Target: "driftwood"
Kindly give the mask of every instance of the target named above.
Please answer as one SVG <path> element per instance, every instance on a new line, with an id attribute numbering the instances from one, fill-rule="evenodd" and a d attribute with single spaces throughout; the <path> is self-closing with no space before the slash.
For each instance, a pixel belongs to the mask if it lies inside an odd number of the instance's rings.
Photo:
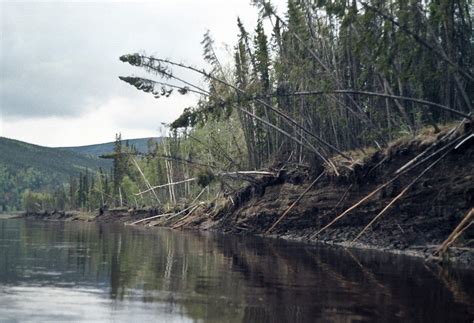
<path id="1" fill-rule="evenodd" d="M 201 203 L 197 205 L 189 212 L 183 217 L 176 222 L 178 222 L 182 221 L 190 216 L 202 203 Z M 170 228 L 175 229 L 176 229 L 184 225 L 187 222 L 182 222 L 181 224 L 177 224 L 177 223 Z"/>
<path id="2" fill-rule="evenodd" d="M 448 154 L 451 150 L 449 150 L 442 155 L 436 160 L 427 167 L 412 181 L 393 199 L 391 200 L 389 204 L 370 221 L 359 234 L 355 237 L 351 243 L 352 244 L 358 239 L 362 236 L 362 234 L 366 232 L 372 225 L 374 223 L 394 204 L 421 178 L 432 168 Z"/>
<path id="3" fill-rule="evenodd" d="M 471 139 L 474 138 L 474 134 L 471 134 L 471 135 L 464 139 L 459 143 L 455 146 L 455 149 L 457 149 L 461 146 L 466 142 Z"/>
<path id="4" fill-rule="evenodd" d="M 347 189 L 334 207 L 329 211 L 325 212 L 322 216 L 323 217 L 336 211 L 337 209 L 347 196 L 349 193 L 354 184 L 351 184 Z M 318 232 L 317 232 L 312 235 L 311 234 L 311 239 L 312 239 L 320 233 Z"/>
<path id="5" fill-rule="evenodd" d="M 181 214 L 182 214 L 197 205 L 195 204 L 196 202 L 199 198 L 205 191 L 207 187 L 206 187 L 202 189 L 202 190 L 190 204 L 190 206 L 177 213 L 172 215 L 165 220 L 169 220 Z M 201 202 L 197 204 L 198 205 L 202 204 L 204 202 Z"/>
<path id="6" fill-rule="evenodd" d="M 453 231 L 448 237 L 435 252 L 435 256 L 437 254 L 441 257 L 460 235 L 472 225 L 474 221 L 470 219 L 474 217 L 474 208 L 471 208 L 470 210 L 456 227 Z"/>
<path id="7" fill-rule="evenodd" d="M 145 221 L 154 219 L 164 217 L 171 215 L 173 215 L 175 216 L 184 212 L 188 210 L 190 208 L 187 208 L 183 210 L 176 214 L 172 213 L 169 213 L 157 215 L 139 220 L 132 223 L 130 223 L 130 225 L 134 225 Z M 203 189 L 193 201 L 191 204 L 194 204 L 197 199 L 201 196 L 205 189 Z"/>
<path id="8" fill-rule="evenodd" d="M 190 211 L 190 212 L 176 222 L 174 223 L 176 224 L 171 227 L 173 229 L 175 229 L 179 228 L 186 224 L 188 223 L 182 220 L 184 220 L 190 216 L 198 207 L 206 203 L 202 202 L 198 204 Z M 208 202 L 210 204 L 217 200 L 219 198 L 221 191 L 219 191 L 216 196 L 215 198 Z M 182 222 L 179 224 L 177 223 Z"/>
<path id="9" fill-rule="evenodd" d="M 462 136 L 460 139 L 456 140 L 449 145 L 446 146 L 451 146 L 458 141 L 461 141 L 455 147 L 449 150 L 442 155 L 425 169 L 396 196 L 380 213 L 376 215 L 372 221 L 370 221 L 351 243 L 352 244 L 365 232 L 371 227 L 373 223 L 379 219 L 388 209 L 408 191 L 413 185 L 433 167 L 440 161 L 451 151 L 459 147 L 469 139 L 473 136 L 472 134 L 466 138 L 462 139 Z M 399 173 L 410 166 L 417 158 L 423 155 L 433 147 L 433 145 L 419 155 L 397 171 L 396 173 Z M 445 138 L 449 137 L 456 128 L 455 127 L 443 137 L 440 141 L 444 140 Z M 430 157 L 434 155 L 432 154 Z"/>
<path id="10" fill-rule="evenodd" d="M 355 204 L 350 207 L 338 216 L 336 217 L 329 223 L 314 234 L 313 236 L 317 236 L 322 232 L 327 229 L 346 215 L 353 210 L 368 200 L 372 197 L 378 192 L 392 183 L 400 177 L 409 171 L 415 168 L 429 160 L 436 155 L 441 152 L 455 145 L 459 141 L 463 141 L 463 135 L 437 150 L 428 156 L 417 162 L 407 167 L 402 171 L 395 175 L 392 179 L 376 188 L 376 189 L 360 200 Z M 420 155 L 425 153 L 423 151 Z M 432 148 L 428 147 L 427 150 Z"/>
<path id="11" fill-rule="evenodd" d="M 291 210 L 309 191 L 318 181 L 325 173 L 325 171 L 323 171 L 299 196 L 291 205 L 280 217 L 265 233 L 267 234 L 273 230 L 286 216 Z"/>
<path id="12" fill-rule="evenodd" d="M 135 225 L 142 222 L 149 220 L 152 220 L 158 218 L 167 216 L 172 214 L 174 213 L 166 213 L 168 214 L 163 214 L 157 215 L 142 219 L 139 220 L 131 223 L 127 225 Z"/>
<path id="13" fill-rule="evenodd" d="M 398 169 L 395 173 L 396 174 L 397 174 L 403 171 L 417 161 L 427 153 L 433 148 L 443 142 L 449 139 L 452 139 L 453 136 L 456 132 L 461 127 L 465 120 L 463 120 L 455 127 L 454 127 L 449 131 L 441 138 L 437 141 L 435 142 L 429 147 L 421 153 L 404 165 Z M 458 144 L 456 145 L 454 149 L 458 149 L 459 147 L 473 136 L 473 134 L 470 135 L 470 136 L 464 139 Z"/>
<path id="14" fill-rule="evenodd" d="M 177 216 L 182 214 L 191 209 L 194 211 L 194 209 L 201 205 L 205 204 L 205 202 L 200 202 L 196 204 L 192 204 L 188 207 L 184 209 L 177 213 L 173 214 L 167 218 L 165 219 L 168 220 L 169 220 Z"/>
<path id="15" fill-rule="evenodd" d="M 338 216 L 336 217 L 329 223 L 314 234 L 313 236 L 317 236 L 318 235 L 322 232 L 327 229 L 351 211 L 359 206 L 369 199 L 382 189 L 392 183 L 398 176 L 388 182 L 380 186 L 355 204 L 353 205 Z"/>

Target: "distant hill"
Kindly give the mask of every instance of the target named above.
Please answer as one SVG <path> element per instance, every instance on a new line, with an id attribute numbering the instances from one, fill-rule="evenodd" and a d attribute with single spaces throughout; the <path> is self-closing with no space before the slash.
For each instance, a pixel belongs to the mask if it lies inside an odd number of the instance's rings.
<path id="1" fill-rule="evenodd" d="M 76 176 L 87 169 L 93 171 L 97 170 L 101 167 L 106 170 L 110 168 L 112 164 L 110 160 L 105 160 L 75 152 L 61 149 L 44 147 L 2 137 L 0 137 L 0 211 L 5 210 L 12 210 L 20 207 L 20 203 L 21 193 L 26 189 L 42 191 L 54 189 L 63 183 L 67 182 L 70 176 Z"/>
<path id="2" fill-rule="evenodd" d="M 109 143 L 96 144 L 83 146 L 71 147 L 62 147 L 56 148 L 62 150 L 75 152 L 78 153 L 97 157 L 103 155 L 108 154 L 113 152 L 114 146 L 114 142 L 107 142 Z M 161 141 L 161 137 L 151 137 L 147 138 L 139 138 L 137 139 L 121 140 L 124 145 L 128 142 L 128 146 L 135 146 L 138 152 L 145 153 L 148 151 L 148 141 L 153 140 L 158 143 Z"/>
<path id="3" fill-rule="evenodd" d="M 78 152 L 40 146 L 16 140 L 0 137 L 0 164 L 15 168 L 25 168 L 32 167 L 40 171 L 51 172 L 69 176 L 87 168 L 92 169 L 97 169 L 100 167 L 106 168 L 111 166 L 110 161 L 104 160 L 96 157 L 86 156 Z"/>

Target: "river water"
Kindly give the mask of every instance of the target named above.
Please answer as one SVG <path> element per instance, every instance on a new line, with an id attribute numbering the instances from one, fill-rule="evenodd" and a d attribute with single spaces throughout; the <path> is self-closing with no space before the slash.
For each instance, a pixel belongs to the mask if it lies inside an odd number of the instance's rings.
<path id="1" fill-rule="evenodd" d="M 474 315 L 474 271 L 448 270 L 407 257 L 318 246 L 251 237 L 215 235 L 195 232 L 180 232 L 163 229 L 145 229 L 112 224 L 28 221 L 21 219 L 0 220 L 0 322 L 50 322 L 54 321 L 121 322 L 344 322 L 360 321 L 472 322 Z"/>

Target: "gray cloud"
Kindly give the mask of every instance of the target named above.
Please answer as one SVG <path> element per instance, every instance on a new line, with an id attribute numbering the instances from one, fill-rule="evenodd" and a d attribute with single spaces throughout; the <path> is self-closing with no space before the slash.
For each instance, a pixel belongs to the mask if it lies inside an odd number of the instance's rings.
<path id="1" fill-rule="evenodd" d="M 154 1 L 149 3 L 123 2 L 6 2 L 0 0 L 0 98 L 1 118 L 5 121 L 62 117 L 72 122 L 119 98 L 139 104 L 146 102 L 147 106 L 140 106 L 143 110 L 161 105 L 167 109 L 174 109 L 174 113 L 167 113 L 162 115 L 175 115 L 188 105 L 190 100 L 169 98 L 166 103 L 136 99 L 145 95 L 117 79 L 119 75 L 147 76 L 144 72 L 120 62 L 117 58 L 123 54 L 144 51 L 148 53 L 170 58 L 200 67 L 204 65 L 200 43 L 205 30 L 210 29 L 219 47 L 224 42 L 233 46 L 237 37 L 236 19 L 239 14 L 250 31 L 255 27 L 256 9 L 251 7 L 248 0 L 173 0 Z M 130 121 L 139 128 L 140 121 L 135 114 Z M 223 61 L 231 58 L 221 49 L 220 54 Z M 187 74 L 196 82 L 201 78 Z M 162 120 L 155 120 L 153 124 L 159 125 Z M 144 120 L 143 124 L 151 124 L 150 120 Z M 126 118 L 120 124 L 128 122 Z"/>
<path id="2" fill-rule="evenodd" d="M 125 32 L 115 27 L 120 25 L 120 16 L 123 12 L 118 11 L 111 21 L 106 22 L 107 14 L 107 6 L 95 4 L 74 5 L 65 3 L 44 4 L 2 3 L 2 47 L 0 63 L 1 77 L 0 95 L 3 114 L 5 117 L 68 116 L 80 115 L 92 106 L 100 104 L 119 93 L 116 78 L 119 52 L 115 53 L 113 43 L 118 44 L 117 37 L 127 36 Z"/>
<path id="3" fill-rule="evenodd" d="M 119 74 L 140 74 L 140 71 L 134 70 L 118 61 L 118 57 L 123 54 L 142 50 L 168 57 L 176 57 L 198 65 L 202 64 L 200 42 L 203 33 L 214 24 L 219 22 L 219 16 L 206 8 L 206 2 L 199 3 L 182 1 L 171 1 L 154 4 L 114 3 L 2 3 L 2 20 L 0 96 L 4 117 L 65 116 L 80 115 L 92 106 L 100 104 L 115 96 L 123 94 L 123 85 L 116 79 Z M 216 33 L 227 30 L 225 41 L 229 41 L 229 35 L 237 34 L 234 21 L 226 20 Z M 207 5 L 223 9 L 224 2 L 210 1 Z"/>

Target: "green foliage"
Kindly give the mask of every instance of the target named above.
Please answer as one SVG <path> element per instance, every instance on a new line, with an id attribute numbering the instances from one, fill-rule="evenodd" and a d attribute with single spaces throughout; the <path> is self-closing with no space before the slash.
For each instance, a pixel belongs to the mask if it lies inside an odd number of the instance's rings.
<path id="1" fill-rule="evenodd" d="M 69 178 L 77 176 L 77 174 L 86 169 L 97 170 L 101 167 L 108 168 L 109 164 L 108 162 L 74 152 L 60 149 L 43 147 L 1 137 L 0 138 L 0 211 L 13 211 L 22 209 L 21 197 L 23 192 L 28 189 L 32 192 L 48 192 L 51 194 L 68 182 Z"/>
<path id="2" fill-rule="evenodd" d="M 268 45 L 267 38 L 264 31 L 262 22 L 260 19 L 257 24 L 255 39 L 254 41 L 256 50 L 255 53 L 256 68 L 256 72 L 259 76 L 262 89 L 263 92 L 266 93 L 270 90 L 270 74 L 269 76 L 270 61 Z"/>
<path id="3" fill-rule="evenodd" d="M 52 211 L 54 207 L 54 200 L 52 195 L 47 193 L 38 193 L 32 192 L 28 189 L 23 192 L 21 197 L 23 209 L 28 212 Z"/>
<path id="4" fill-rule="evenodd" d="M 185 128 L 192 127 L 196 125 L 198 121 L 199 116 L 199 112 L 194 109 L 190 107 L 191 108 L 185 108 L 182 114 L 174 121 L 170 124 L 171 129 Z"/>
<path id="5" fill-rule="evenodd" d="M 122 148 L 121 134 L 116 134 L 116 138 L 114 146 L 113 159 L 113 181 L 114 193 L 117 194 L 121 183 L 124 176 L 127 164 L 128 156 L 124 155 L 125 151 Z"/>
<path id="6" fill-rule="evenodd" d="M 72 151 L 55 148 L 44 147 L 2 137 L 0 137 L 0 164 L 9 167 L 16 169 L 27 169 L 31 167 L 38 171 L 46 173 L 54 173 L 58 175 L 63 179 L 68 177 L 68 175 L 75 174 L 79 171 L 87 168 L 92 169 L 98 169 L 100 166 L 105 168 L 109 166 L 109 162 L 94 157 L 82 155 Z"/>
<path id="7" fill-rule="evenodd" d="M 203 57 L 212 67 L 212 73 L 216 73 L 220 72 L 222 68 L 214 50 L 214 41 L 211 35 L 209 30 L 207 30 L 203 37 L 203 41 L 202 39 L 201 44 L 203 47 Z"/>
<path id="8" fill-rule="evenodd" d="M 198 174 L 197 184 L 202 187 L 206 187 L 212 183 L 215 179 L 215 175 L 210 171 L 208 170 L 206 170 Z"/>
<path id="9" fill-rule="evenodd" d="M 163 96 L 168 98 L 173 92 L 173 88 L 164 84 L 146 79 L 137 77 L 119 77 L 119 79 L 133 86 L 137 89 L 144 92 L 153 94 L 155 98 L 159 98 Z M 187 93 L 187 88 L 181 88 L 179 93 L 183 94 L 183 95 Z"/>
<path id="10" fill-rule="evenodd" d="M 274 30 L 270 39 L 265 32 L 265 21 L 259 20 L 253 34 L 248 33 L 241 21 L 237 20 L 238 37 L 231 66 L 221 64 L 214 50 L 214 42 L 208 31 L 203 39 L 204 58 L 210 66 L 210 72 L 172 60 L 138 54 L 124 55 L 120 59 L 163 79 L 184 83 L 178 89 L 188 88 L 201 95 L 197 104 L 184 110 L 183 114 L 171 124 L 169 136 L 153 153 L 159 158 L 137 160 L 152 183 L 167 188 L 158 192 L 156 197 L 175 203 L 177 198 L 194 195 L 194 188 L 166 184 L 198 176 L 201 187 L 209 184 L 214 189 L 221 189 L 211 175 L 217 170 L 259 169 L 275 162 L 291 161 L 319 165 L 344 150 L 383 145 L 404 133 L 414 134 L 424 125 L 454 120 L 454 116 L 443 110 L 405 100 L 383 97 L 384 94 L 421 99 L 449 107 L 466 114 L 471 112 L 474 98 L 473 69 L 474 45 L 469 1 L 427 1 L 415 0 L 393 1 L 353 1 L 333 0 L 311 1 L 289 0 L 286 15 L 278 16 L 268 0 L 254 0 L 262 19 L 270 18 Z M 122 79 L 138 89 L 157 96 L 170 94 L 160 81 L 123 76 Z M 150 186 L 128 165 L 122 173 L 128 175 L 115 180 L 114 187 L 121 185 L 138 189 Z M 173 74 L 172 66 L 198 73 L 205 78 L 207 88 L 203 89 Z M 147 202 L 154 200 L 150 193 Z"/>
<path id="11" fill-rule="evenodd" d="M 125 204 L 130 205 L 130 206 L 135 205 L 135 198 L 134 194 L 138 192 L 139 190 L 138 186 L 137 185 L 129 176 L 125 175 L 122 180 L 121 187 L 122 197 L 125 203 Z"/>

